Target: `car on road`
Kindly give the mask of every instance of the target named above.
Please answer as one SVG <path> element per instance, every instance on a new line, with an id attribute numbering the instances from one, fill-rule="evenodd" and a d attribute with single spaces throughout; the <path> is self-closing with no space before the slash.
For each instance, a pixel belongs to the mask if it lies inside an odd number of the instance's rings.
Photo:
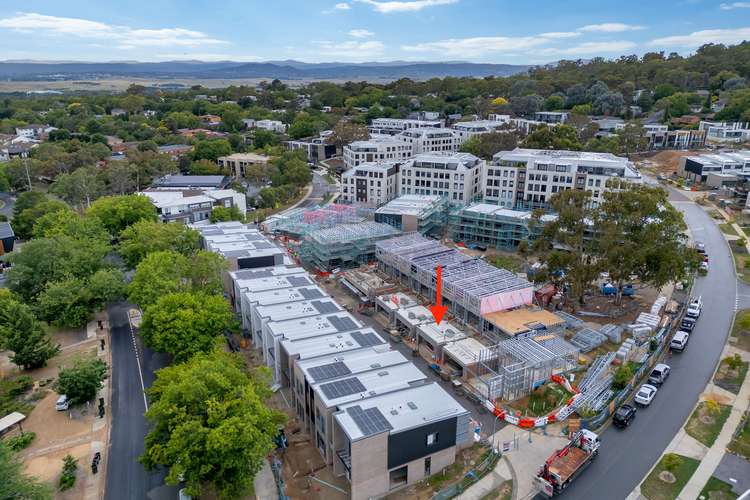
<path id="1" fill-rule="evenodd" d="M 675 334 L 670 343 L 670 349 L 674 351 L 678 351 L 682 352 L 685 348 L 689 340 L 689 333 L 684 331 L 679 331 L 675 333 Z"/>
<path id="2" fill-rule="evenodd" d="M 704 261 L 700 263 L 700 269 L 703 271 L 708 272 L 709 268 L 709 264 L 707 260 L 704 260 Z"/>
<path id="3" fill-rule="evenodd" d="M 693 331 L 697 322 L 696 318 L 691 318 L 686 316 L 682 320 L 680 324 L 680 330 L 690 333 Z"/>
<path id="4" fill-rule="evenodd" d="M 69 409 L 70 403 L 67 395 L 62 394 L 64 395 L 60 395 L 55 404 L 55 409 L 58 411 L 65 411 Z"/>
<path id="5" fill-rule="evenodd" d="M 702 307 L 702 297 L 697 298 L 692 300 L 688 305 L 686 312 L 686 316 L 693 318 L 697 318 L 700 316 Z"/>
<path id="6" fill-rule="evenodd" d="M 613 417 L 613 424 L 617 427 L 623 428 L 628 427 L 637 414 L 637 410 L 633 405 L 624 404 L 616 411 Z"/>
<path id="7" fill-rule="evenodd" d="M 706 252 L 706 248 L 704 243 L 702 242 L 696 242 L 695 245 L 695 250 L 700 253 L 705 254 Z"/>
<path id="8" fill-rule="evenodd" d="M 634 402 L 639 405 L 643 407 L 650 405 L 656 394 L 658 390 L 654 385 L 648 384 L 643 384 L 637 392 L 634 398 Z"/>
<path id="9" fill-rule="evenodd" d="M 658 363 L 652 370 L 648 378 L 648 382 L 658 387 L 662 385 L 666 381 L 671 371 L 671 367 L 663 363 Z"/>

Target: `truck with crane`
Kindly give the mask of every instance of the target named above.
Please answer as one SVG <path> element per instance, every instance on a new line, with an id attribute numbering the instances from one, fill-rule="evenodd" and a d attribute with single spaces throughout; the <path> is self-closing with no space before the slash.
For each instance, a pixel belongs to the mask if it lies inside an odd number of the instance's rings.
<path id="1" fill-rule="evenodd" d="M 536 483 L 541 493 L 550 498 L 560 494 L 578 475 L 587 465 L 591 463 L 598 454 L 600 443 L 598 435 L 586 429 L 580 429 L 573 434 L 569 443 L 563 448 L 554 452 L 546 461 L 536 476 Z"/>

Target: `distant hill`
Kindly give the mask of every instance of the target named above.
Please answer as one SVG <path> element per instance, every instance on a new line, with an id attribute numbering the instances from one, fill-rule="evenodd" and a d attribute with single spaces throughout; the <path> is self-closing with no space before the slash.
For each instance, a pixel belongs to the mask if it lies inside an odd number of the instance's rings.
<path id="1" fill-rule="evenodd" d="M 340 79 L 353 80 L 409 78 L 416 79 L 426 79 L 445 76 L 466 77 L 506 76 L 527 71 L 532 66 L 501 64 L 482 64 L 462 62 L 409 62 L 399 61 L 379 63 L 306 63 L 290 60 L 249 63 L 227 61 L 215 62 L 187 61 L 171 61 L 151 63 L 135 62 L 104 62 L 100 63 L 70 62 L 10 61 L 0 62 L 0 78 L 7 80 L 69 80 L 73 79 L 127 77 L 170 78 L 276 78 L 288 80 L 301 79 Z"/>

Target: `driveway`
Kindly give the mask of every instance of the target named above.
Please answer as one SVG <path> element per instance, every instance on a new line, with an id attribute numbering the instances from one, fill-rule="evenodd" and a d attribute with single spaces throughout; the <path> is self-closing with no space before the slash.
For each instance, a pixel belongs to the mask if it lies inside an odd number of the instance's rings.
<path id="1" fill-rule="evenodd" d="M 178 498 L 178 488 L 164 485 L 165 471 L 147 472 L 138 461 L 138 457 L 144 453 L 144 439 L 149 429 L 144 414 L 146 402 L 142 386 L 149 387 L 154 381 L 154 371 L 166 365 L 168 361 L 165 356 L 143 348 L 137 335 L 132 336 L 127 312 L 133 305 L 123 302 L 108 306 L 111 330 L 112 372 L 112 424 L 110 433 L 109 458 L 105 495 L 106 500 L 146 499 L 163 500 Z"/>
<path id="2" fill-rule="evenodd" d="M 636 488 L 685 422 L 713 373 L 727 338 L 737 302 L 738 288 L 732 257 L 725 239 L 715 223 L 704 210 L 677 191 L 670 190 L 670 200 L 683 214 L 694 239 L 704 242 L 711 259 L 711 269 L 707 276 L 697 278 L 693 294 L 702 296 L 704 303 L 703 311 L 686 349 L 682 354 L 677 353 L 665 361 L 672 367 L 672 374 L 649 407 L 641 410 L 630 428 L 623 430 L 611 426 L 601 434 L 602 445 L 599 456 L 580 477 L 576 479 L 562 496 L 569 499 L 596 500 L 603 498 L 624 499 Z M 743 285 L 742 289 L 741 305 L 750 300 L 749 288 Z"/>

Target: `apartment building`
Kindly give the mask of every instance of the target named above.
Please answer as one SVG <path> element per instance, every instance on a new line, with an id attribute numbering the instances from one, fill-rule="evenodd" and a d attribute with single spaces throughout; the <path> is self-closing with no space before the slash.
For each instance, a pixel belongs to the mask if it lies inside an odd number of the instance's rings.
<path id="1" fill-rule="evenodd" d="M 382 162 L 388 161 L 395 162 L 401 162 L 412 156 L 412 150 L 411 145 L 391 136 L 374 136 L 369 140 L 355 141 L 343 147 L 343 156 L 345 169 L 350 169 L 363 163 Z"/>
<path id="2" fill-rule="evenodd" d="M 333 417 L 333 447 L 335 451 L 334 474 L 347 477 L 351 487 L 350 496 L 353 500 L 368 499 L 417 482 L 446 467 L 455 461 L 456 452 L 471 442 L 471 436 L 469 431 L 470 413 L 435 382 L 414 387 L 341 405 Z"/>
<path id="3" fill-rule="evenodd" d="M 439 235 L 442 231 L 445 224 L 448 200 L 440 196 L 430 195 L 403 195 L 398 197 L 377 209 L 374 216 L 375 221 L 387 224 L 405 232 L 419 231 L 423 235 Z"/>
<path id="4" fill-rule="evenodd" d="M 713 154 L 708 154 L 692 156 L 687 156 L 680 158 L 677 170 L 678 175 L 683 176 L 694 182 L 708 182 L 709 176 L 713 175 L 718 177 L 730 175 L 736 177 L 739 175 L 750 175 L 750 151 L 739 150 L 737 151 L 729 151 Z"/>
<path id="5" fill-rule="evenodd" d="M 560 124 L 564 123 L 568 120 L 569 116 L 569 112 L 549 111 L 542 111 L 534 113 L 534 119 L 537 121 L 546 123 L 551 124 Z"/>
<path id="6" fill-rule="evenodd" d="M 399 180 L 399 163 L 385 161 L 364 163 L 345 171 L 341 176 L 340 193 L 340 199 L 347 203 L 359 204 L 370 207 L 378 207 L 397 197 L 400 189 Z"/>
<path id="7" fill-rule="evenodd" d="M 458 122 L 451 127 L 459 136 L 461 140 L 461 143 L 465 142 L 475 136 L 490 133 L 496 132 L 504 126 L 506 122 L 495 120 L 478 120 L 476 121 Z"/>
<path id="8" fill-rule="evenodd" d="M 704 148 L 707 136 L 706 130 L 669 130 L 668 125 L 654 124 L 643 125 L 648 143 L 648 150 L 667 149 L 699 149 Z"/>
<path id="9" fill-rule="evenodd" d="M 750 122 L 721 122 L 701 121 L 699 125 L 699 130 L 706 132 L 708 140 L 720 142 L 743 142 L 750 141 Z"/>
<path id="10" fill-rule="evenodd" d="M 470 153 L 426 153 L 417 155 L 403 163 L 401 167 L 401 194 L 436 195 L 447 199 L 451 202 L 465 204 L 481 196 L 481 189 L 482 179 L 485 162 Z"/>
<path id="11" fill-rule="evenodd" d="M 394 137 L 411 146 L 411 154 L 414 155 L 423 153 L 440 152 L 457 152 L 462 142 L 461 137 L 457 132 L 447 128 L 414 128 L 402 132 L 394 136 Z"/>
<path id="12" fill-rule="evenodd" d="M 631 162 L 624 158 L 607 153 L 600 153 L 554 150 L 540 150 L 516 148 L 512 151 L 502 151 L 495 154 L 491 163 L 487 167 L 483 182 L 483 193 L 485 202 L 509 208 L 522 206 L 528 208 L 547 206 L 551 196 L 560 191 L 568 189 L 585 189 L 591 191 L 593 202 L 598 203 L 602 201 L 608 179 L 617 178 L 638 183 L 642 182 L 642 177 Z"/>
<path id="13" fill-rule="evenodd" d="M 323 160 L 331 158 L 336 155 L 336 144 L 327 144 L 325 138 L 320 137 L 308 140 L 299 140 L 287 141 L 284 143 L 286 148 L 291 151 L 302 150 L 305 152 L 308 162 L 313 164 Z"/>
<path id="14" fill-rule="evenodd" d="M 412 119 L 390 118 L 375 118 L 368 127 L 371 134 L 395 135 L 405 130 L 417 128 L 441 128 L 445 125 L 444 120 L 440 119 L 428 120 Z"/>
<path id="15" fill-rule="evenodd" d="M 269 156 L 252 153 L 235 153 L 227 156 L 222 156 L 217 158 L 217 163 L 219 167 L 227 169 L 233 177 L 240 179 L 245 177 L 248 169 L 254 166 L 267 166 L 270 160 Z"/>
<path id="16" fill-rule="evenodd" d="M 228 183 L 229 178 L 222 176 L 193 176 L 169 175 L 153 181 L 153 185 L 140 193 L 148 197 L 156 208 L 159 218 L 165 222 L 180 222 L 190 224 L 209 220 L 212 209 L 216 207 L 237 208 L 241 214 L 245 215 L 247 208 L 245 194 L 231 189 L 224 188 Z"/>
<path id="17" fill-rule="evenodd" d="M 515 249 L 521 242 L 532 240 L 537 237 L 542 225 L 532 226 L 532 211 L 526 211 L 514 210 L 493 204 L 483 203 L 476 203 L 453 212 L 448 216 L 448 233 L 451 239 L 467 243 L 473 243 L 489 247 L 508 249 Z M 541 215 L 541 224 L 554 220 L 556 216 L 549 214 Z"/>

